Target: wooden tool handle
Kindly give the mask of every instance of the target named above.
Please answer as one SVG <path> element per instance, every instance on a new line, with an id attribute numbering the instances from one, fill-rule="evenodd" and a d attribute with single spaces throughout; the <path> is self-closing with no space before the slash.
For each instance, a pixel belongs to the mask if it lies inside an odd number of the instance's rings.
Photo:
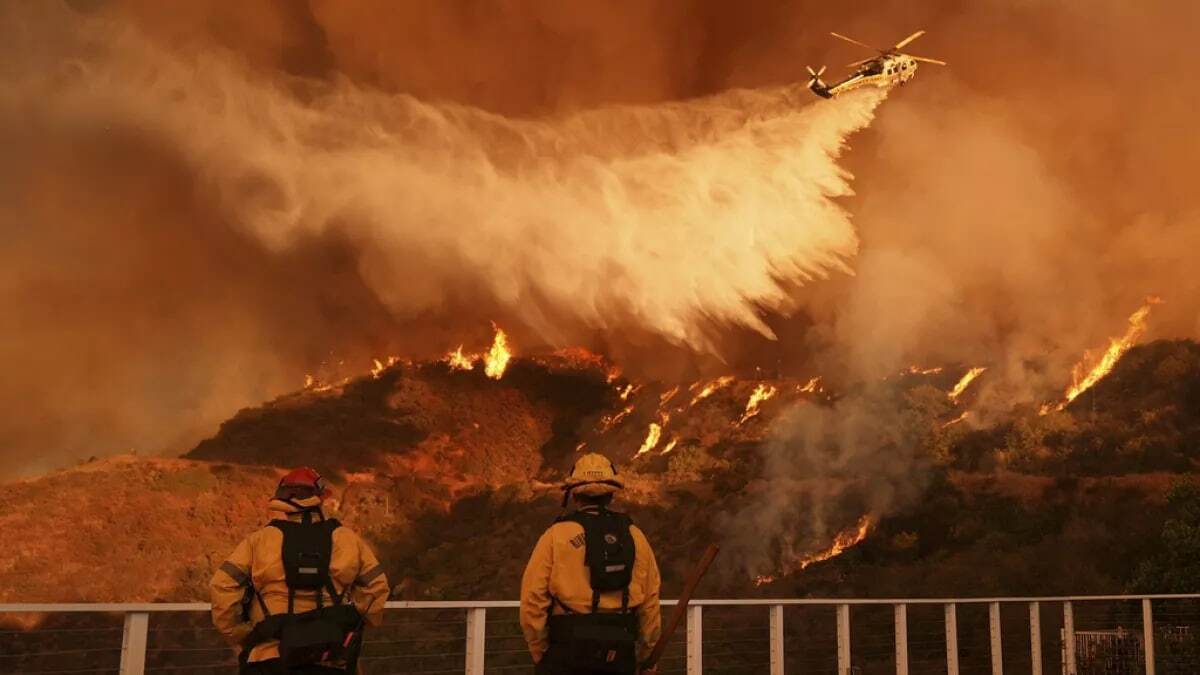
<path id="1" fill-rule="evenodd" d="M 695 590 L 719 551 L 719 547 L 714 544 L 710 544 L 699 562 L 691 572 L 685 583 L 677 603 L 662 634 L 652 650 L 650 655 L 641 666 L 642 669 L 649 669 L 654 667 L 662 656 L 670 639 L 685 616 L 687 607 Z"/>

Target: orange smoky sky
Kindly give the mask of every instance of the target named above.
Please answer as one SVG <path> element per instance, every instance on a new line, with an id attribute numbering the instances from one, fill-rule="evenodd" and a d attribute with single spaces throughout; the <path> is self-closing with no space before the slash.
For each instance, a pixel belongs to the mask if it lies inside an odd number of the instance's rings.
<path id="1" fill-rule="evenodd" d="M 349 372 L 365 370 L 372 355 L 433 355 L 466 340 L 484 344 L 495 319 L 526 349 L 583 344 L 604 351 L 636 373 L 658 377 L 758 367 L 866 378 L 912 361 L 988 364 L 988 399 L 998 407 L 1060 390 L 1081 351 L 1105 344 L 1146 295 L 1158 295 L 1149 337 L 1195 337 L 1200 330 L 1197 207 L 1192 166 L 1200 150 L 1192 122 L 1200 91 L 1192 82 L 1200 7 L 1186 2 L 882 2 L 856 10 L 825 2 L 616 1 L 603 3 L 339 0 L 162 3 L 149 0 L 6 3 L 0 10 L 0 289 L 5 375 L 0 391 L 0 448 L 17 473 L 36 472 L 95 454 L 181 452 L 237 409 L 298 387 L 305 373 L 345 361 Z M 886 96 L 821 103 L 804 91 L 805 64 L 839 66 L 869 55 L 827 36 L 832 29 L 884 47 L 920 27 L 929 32 L 909 49 L 950 63 L 923 67 L 913 83 Z"/>

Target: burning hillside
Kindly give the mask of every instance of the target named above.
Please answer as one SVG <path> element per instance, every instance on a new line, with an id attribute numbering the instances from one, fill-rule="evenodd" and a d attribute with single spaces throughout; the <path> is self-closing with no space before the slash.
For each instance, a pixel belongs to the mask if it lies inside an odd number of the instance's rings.
<path id="1" fill-rule="evenodd" d="M 557 481 L 579 452 L 593 449 L 615 458 L 629 487 L 623 500 L 659 545 L 669 584 L 677 583 L 697 542 L 718 538 L 728 548 L 716 584 L 730 593 L 821 587 L 829 565 L 915 554 L 902 543 L 942 521 L 916 526 L 912 516 L 929 494 L 956 483 L 1027 481 L 1039 476 L 1190 471 L 1199 445 L 1200 345 L 1162 342 L 1132 348 L 1094 388 L 1094 406 L 1077 415 L 1071 406 L 1042 415 L 1018 411 L 998 425 L 946 424 L 964 413 L 981 379 L 981 367 L 907 367 L 901 375 L 834 391 L 816 378 L 710 378 L 676 384 L 628 380 L 601 358 L 579 350 L 535 356 L 511 355 L 500 377 L 447 360 L 420 362 L 399 361 L 335 384 L 309 387 L 238 414 L 181 460 L 105 459 L 8 487 L 0 504 L 0 522 L 6 530 L 51 534 L 25 540 L 0 555 L 0 586 L 5 600 L 199 599 L 209 570 L 237 534 L 254 526 L 280 467 L 309 462 L 328 472 L 337 485 L 339 514 L 367 534 L 394 568 L 401 595 L 412 597 L 509 597 L 519 572 L 519 555 L 466 569 L 456 562 L 532 540 L 557 509 Z M 99 542 L 117 542 L 123 564 L 83 583 L 62 583 L 73 570 L 103 566 L 114 549 Z M 53 557 L 63 564 L 32 568 L 21 562 Z M 928 555 L 959 555 L 930 539 Z M 971 501 L 974 486 L 953 498 Z M 496 350 L 481 348 L 478 364 Z M 75 518 L 78 510 L 101 517 Z M 181 524 L 192 534 L 178 539 Z"/>
<path id="2" fill-rule="evenodd" d="M 0 429 L 7 461 L 28 476 L 95 454 L 185 452 L 236 410 L 285 394 L 308 371 L 314 388 L 340 386 L 337 361 L 388 368 L 387 353 L 425 361 L 454 348 L 467 332 L 496 318 L 514 343 L 548 351 L 581 344 L 616 361 L 635 379 L 684 384 L 731 373 L 863 381 L 914 363 L 988 365 L 989 386 L 1037 396 L 1110 332 L 1111 307 L 1132 307 L 1147 291 L 1164 293 L 1154 337 L 1195 335 L 1195 237 L 1187 144 L 1147 142 L 1168 129 L 1190 127 L 1190 108 L 1171 87 L 1141 87 L 1141 73 L 1189 61 L 1154 44 L 1093 68 L 1060 70 L 1086 43 L 1113 44 L 1108 27 L 1133 24 L 1156 36 L 1184 27 L 1177 9 L 1025 5 L 1002 14 L 1017 27 L 1076 28 L 1061 40 L 1030 40 L 1039 30 L 999 30 L 991 4 L 886 3 L 867 15 L 826 4 L 685 2 L 491 8 L 452 0 L 426 8 L 369 0 L 299 3 L 193 3 L 189 12 L 164 12 L 151 2 L 6 3 L 0 10 L 0 176 L 0 211 L 22 226 L 0 265 L 7 372 Z M 842 58 L 817 27 L 845 22 L 866 35 L 890 34 L 917 16 L 928 23 L 930 45 L 953 66 L 886 100 L 878 91 L 817 102 L 796 64 Z M 1069 125 L 1057 124 L 1017 71 L 1053 66 Z M 673 420 L 645 419 L 638 436 L 648 455 L 671 445 Z M 1145 90 L 1109 114 L 1096 114 L 1096 91 Z M 458 365 L 465 366 L 484 347 L 465 345 Z M 964 26 L 991 50 L 960 40 Z"/>

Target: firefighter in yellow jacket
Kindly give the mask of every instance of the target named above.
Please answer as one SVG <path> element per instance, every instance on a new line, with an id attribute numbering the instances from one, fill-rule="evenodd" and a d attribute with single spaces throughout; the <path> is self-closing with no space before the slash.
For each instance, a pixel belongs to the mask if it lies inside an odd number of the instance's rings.
<path id="1" fill-rule="evenodd" d="M 520 621 L 538 675 L 589 675 L 593 673 L 653 673 L 648 669 L 639 669 L 661 634 L 660 577 L 654 554 L 643 532 L 625 515 L 608 509 L 616 491 L 624 487 L 613 464 L 604 456 L 592 453 L 580 457 L 564 484 L 564 506 L 572 499 L 577 509 L 559 518 L 538 540 L 522 578 Z"/>
<path id="2" fill-rule="evenodd" d="M 244 538 L 214 574 L 210 583 L 213 623 L 226 639 L 241 649 L 240 670 L 241 674 L 342 673 L 355 670 L 364 624 L 379 625 L 388 593 L 388 582 L 375 555 L 356 533 L 325 516 L 321 505 L 329 493 L 323 478 L 311 468 L 303 467 L 284 475 L 269 506 L 274 518 L 270 524 Z"/>

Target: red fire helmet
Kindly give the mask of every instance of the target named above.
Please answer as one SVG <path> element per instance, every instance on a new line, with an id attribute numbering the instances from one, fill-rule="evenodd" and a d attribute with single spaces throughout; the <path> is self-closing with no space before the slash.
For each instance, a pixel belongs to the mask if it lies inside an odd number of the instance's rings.
<path id="1" fill-rule="evenodd" d="M 314 468 L 303 466 L 292 470 L 282 477 L 278 485 L 275 498 L 284 500 L 295 499 L 304 499 L 316 496 L 323 499 L 329 495 L 328 483 Z"/>

